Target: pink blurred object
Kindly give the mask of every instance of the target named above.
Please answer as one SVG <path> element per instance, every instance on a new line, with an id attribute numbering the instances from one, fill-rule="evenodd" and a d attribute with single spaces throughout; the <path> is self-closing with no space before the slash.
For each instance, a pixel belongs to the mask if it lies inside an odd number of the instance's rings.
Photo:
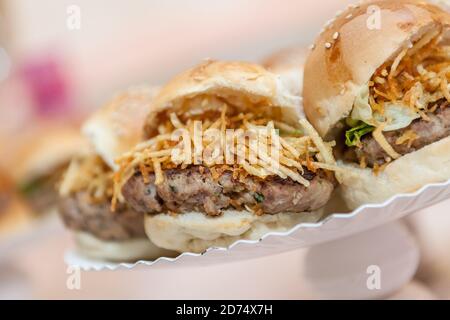
<path id="1" fill-rule="evenodd" d="M 50 116 L 64 114 L 71 110 L 73 105 L 70 82 L 66 72 L 61 58 L 55 55 L 49 54 L 35 57 L 25 63 L 21 69 L 21 75 L 26 86 L 29 91 L 33 101 L 37 114 L 41 116 Z"/>

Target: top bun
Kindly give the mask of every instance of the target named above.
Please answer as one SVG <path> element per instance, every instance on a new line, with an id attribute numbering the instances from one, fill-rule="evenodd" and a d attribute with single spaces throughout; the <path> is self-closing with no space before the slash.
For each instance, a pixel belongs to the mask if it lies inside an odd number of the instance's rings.
<path id="1" fill-rule="evenodd" d="M 80 135 L 78 129 L 66 126 L 46 124 L 39 128 L 31 130 L 19 139 L 18 147 L 13 151 L 14 155 L 10 157 L 9 163 L 5 165 L 13 179 L 18 183 L 25 184 L 37 178 L 53 173 L 54 170 L 69 163 L 72 157 L 80 152 L 87 151 L 88 147 L 86 140 Z"/>
<path id="2" fill-rule="evenodd" d="M 85 123 L 82 128 L 83 134 L 87 136 L 96 153 L 101 156 L 106 163 L 114 170 L 119 169 L 115 163 L 115 159 L 122 154 L 132 149 L 138 143 L 142 140 L 142 130 L 144 126 L 146 116 L 149 112 L 154 97 L 159 90 L 157 87 L 139 86 L 130 89 L 117 95 L 115 98 L 91 116 Z"/>
<path id="3" fill-rule="evenodd" d="M 273 72 L 281 75 L 283 81 L 289 89 L 294 95 L 301 96 L 302 92 L 303 82 L 304 64 L 306 60 L 308 52 L 306 48 L 302 47 L 293 47 L 281 50 L 264 59 L 262 63 L 264 67 Z"/>
<path id="4" fill-rule="evenodd" d="M 270 72 L 263 67 L 258 65 L 244 62 L 232 62 L 214 61 L 210 60 L 184 72 L 177 76 L 165 86 L 154 100 L 152 109 L 147 119 L 146 126 L 146 133 L 148 137 L 153 136 L 161 119 L 171 112 L 183 111 L 193 114 L 201 114 L 213 107 L 213 103 L 202 103 L 204 98 L 217 98 L 221 101 L 227 102 L 243 111 L 247 110 L 249 106 L 253 107 L 264 106 L 282 108 L 284 121 L 297 125 L 300 97 L 295 97 L 283 84 L 280 76 Z"/>
<path id="5" fill-rule="evenodd" d="M 281 73 L 287 70 L 295 69 L 295 68 L 303 66 L 306 60 L 308 54 L 308 50 L 303 47 L 292 47 L 280 50 L 267 57 L 262 61 L 262 65 L 271 71 L 277 73 Z"/>
<path id="6" fill-rule="evenodd" d="M 447 36 L 450 25 L 450 15 L 438 7 L 424 1 L 408 0 L 381 0 L 368 2 L 360 5 L 351 6 L 341 14 L 325 28 L 317 40 L 305 66 L 304 91 L 305 112 L 308 118 L 323 137 L 334 138 L 334 130 L 339 121 L 349 115 L 352 109 L 355 98 L 379 67 L 396 56 L 401 51 L 430 33 L 440 30 L 445 31 Z"/>

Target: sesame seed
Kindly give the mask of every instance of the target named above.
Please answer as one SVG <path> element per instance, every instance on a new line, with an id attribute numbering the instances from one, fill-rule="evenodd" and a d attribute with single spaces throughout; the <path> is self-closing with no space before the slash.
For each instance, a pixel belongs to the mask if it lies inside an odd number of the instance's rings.
<path id="1" fill-rule="evenodd" d="M 336 40 L 339 38 L 339 32 L 335 32 L 333 35 L 333 39 Z"/>
<path id="2" fill-rule="evenodd" d="M 351 13 L 347 15 L 346 18 L 347 19 L 351 19 L 353 16 L 353 14 Z"/>
<path id="3" fill-rule="evenodd" d="M 312 50 L 314 50 L 316 46 L 314 45 L 316 44 L 311 44 L 313 45 L 310 45 L 309 49 Z"/>
<path id="4" fill-rule="evenodd" d="M 325 44 L 325 48 L 330 49 L 332 46 L 332 44 L 328 42 L 326 43 Z"/>

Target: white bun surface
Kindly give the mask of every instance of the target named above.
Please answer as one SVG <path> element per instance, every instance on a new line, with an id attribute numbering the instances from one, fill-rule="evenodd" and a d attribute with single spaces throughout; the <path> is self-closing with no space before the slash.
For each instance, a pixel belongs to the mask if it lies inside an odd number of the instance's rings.
<path id="1" fill-rule="evenodd" d="M 269 232 L 285 232 L 291 229 L 298 224 L 304 222 L 316 222 L 322 217 L 322 212 L 306 213 L 281 213 L 273 215 L 264 215 L 258 216 L 250 212 L 229 210 L 224 212 L 220 217 L 209 217 L 202 213 L 194 212 L 173 215 L 167 214 L 151 215 L 147 215 L 145 219 L 145 226 L 147 234 L 152 241 L 159 246 L 172 250 L 183 252 L 191 252 L 200 253 L 211 247 L 227 247 L 236 241 L 241 239 L 250 240 L 257 240 Z"/>
<path id="2" fill-rule="evenodd" d="M 163 256 L 166 257 L 172 257 L 176 253 L 159 248 L 147 239 L 134 239 L 120 242 L 104 241 L 97 238 L 87 233 L 81 232 L 75 232 L 75 240 L 78 252 L 84 256 L 94 259 L 120 262 L 144 260 L 153 260 Z"/>

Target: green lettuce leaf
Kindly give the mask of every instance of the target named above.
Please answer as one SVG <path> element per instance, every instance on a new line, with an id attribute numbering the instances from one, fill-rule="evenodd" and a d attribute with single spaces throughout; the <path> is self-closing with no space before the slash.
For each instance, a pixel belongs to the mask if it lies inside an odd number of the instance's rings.
<path id="1" fill-rule="evenodd" d="M 363 122 L 357 126 L 346 131 L 345 135 L 346 137 L 346 145 L 350 147 L 353 147 L 359 145 L 363 136 L 373 131 L 374 131 L 375 127 L 372 126 Z"/>

